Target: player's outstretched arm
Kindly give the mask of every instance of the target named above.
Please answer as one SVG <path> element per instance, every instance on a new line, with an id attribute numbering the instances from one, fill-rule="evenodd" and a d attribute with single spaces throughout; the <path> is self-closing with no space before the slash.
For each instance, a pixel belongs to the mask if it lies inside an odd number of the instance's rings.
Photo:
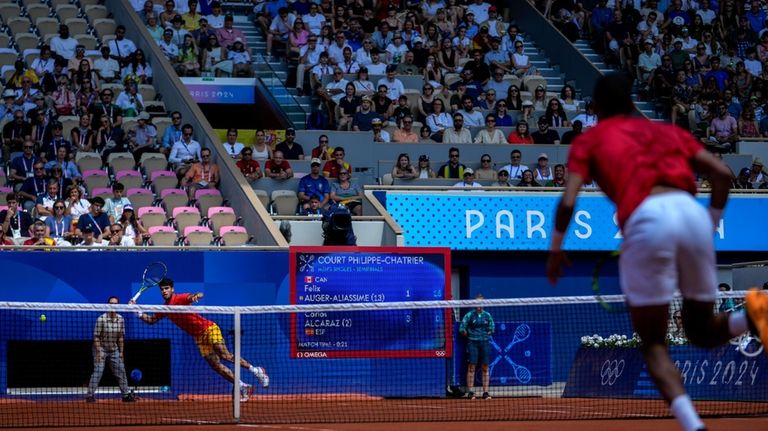
<path id="1" fill-rule="evenodd" d="M 562 248 L 562 242 L 574 211 L 576 199 L 583 184 L 583 179 L 580 174 L 571 173 L 567 180 L 564 192 L 559 202 L 556 212 L 555 227 L 552 233 L 549 256 L 547 262 L 547 275 L 550 283 L 554 285 L 562 274 L 562 267 L 570 263 Z"/>
<path id="2" fill-rule="evenodd" d="M 697 152 L 692 161 L 696 171 L 709 177 L 712 188 L 710 206 L 710 212 L 712 216 L 714 225 L 718 225 L 729 194 L 732 180 L 732 174 L 729 168 L 722 160 L 718 159 L 706 150 L 702 150 Z"/>

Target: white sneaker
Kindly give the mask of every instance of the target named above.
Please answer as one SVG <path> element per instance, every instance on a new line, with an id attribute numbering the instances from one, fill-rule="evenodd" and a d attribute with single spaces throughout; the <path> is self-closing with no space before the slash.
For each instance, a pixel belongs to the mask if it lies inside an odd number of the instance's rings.
<path id="1" fill-rule="evenodd" d="M 254 375 L 256 376 L 263 388 L 267 388 L 269 385 L 270 380 L 268 374 L 267 376 L 266 370 L 262 367 L 256 367 L 253 371 Z"/>
<path id="2" fill-rule="evenodd" d="M 242 384 L 240 387 L 240 393 L 241 395 L 240 400 L 241 402 L 245 402 L 249 400 L 250 395 L 254 394 L 253 393 L 253 386 L 248 384 Z"/>

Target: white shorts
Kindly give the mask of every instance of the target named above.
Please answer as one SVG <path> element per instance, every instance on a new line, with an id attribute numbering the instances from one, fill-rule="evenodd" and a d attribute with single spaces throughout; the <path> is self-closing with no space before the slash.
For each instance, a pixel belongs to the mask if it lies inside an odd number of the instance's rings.
<path id="1" fill-rule="evenodd" d="M 688 193 L 680 191 L 652 195 L 645 199 L 626 222 L 623 231 L 624 237 L 619 264 L 621 286 L 630 306 L 664 305 L 670 303 L 678 287 L 684 298 L 704 302 L 715 302 L 717 294 L 717 281 L 713 240 L 714 230 L 709 212 Z"/>

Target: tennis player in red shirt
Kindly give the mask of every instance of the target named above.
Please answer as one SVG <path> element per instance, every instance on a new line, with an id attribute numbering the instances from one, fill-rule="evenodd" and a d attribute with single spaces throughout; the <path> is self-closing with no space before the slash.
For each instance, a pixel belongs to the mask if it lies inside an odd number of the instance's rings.
<path id="1" fill-rule="evenodd" d="M 568 180 L 557 210 L 547 267 L 548 278 L 554 284 L 562 273 L 562 268 L 568 261 L 561 246 L 573 213 L 577 195 L 582 185 L 594 180 L 617 207 L 617 217 L 624 237 L 619 264 L 621 286 L 629 306 L 633 325 L 642 341 L 641 350 L 651 377 L 685 431 L 700 431 L 706 429 L 684 388 L 680 374 L 669 356 L 665 339 L 670 303 L 676 290 L 680 290 L 683 297 L 683 318 L 686 335 L 693 344 L 710 348 L 720 345 L 750 329 L 759 330 L 764 344 L 768 336 L 768 296 L 751 290 L 747 295 L 747 314 L 740 312 L 713 314 L 717 294 L 717 284 L 713 238 L 714 226 L 718 224 L 729 193 L 731 174 L 726 165 L 706 151 L 690 134 L 673 125 L 656 123 L 630 116 L 634 111 L 630 93 L 630 82 L 623 74 L 600 77 L 594 89 L 594 102 L 599 120 L 599 124 L 575 139 L 569 153 Z M 693 168 L 709 176 L 713 187 L 708 211 L 695 200 L 696 186 Z"/>
<path id="2" fill-rule="evenodd" d="M 155 324 L 163 318 L 167 318 L 185 332 L 194 338 L 200 352 L 212 369 L 229 381 L 234 384 L 234 373 L 221 362 L 222 359 L 230 363 L 234 362 L 234 355 L 229 352 L 219 327 L 215 322 L 208 320 L 196 313 L 163 313 L 149 314 L 141 313 L 137 316 L 143 321 L 149 324 Z M 174 284 L 173 280 L 166 278 L 159 282 L 161 293 L 166 305 L 191 305 L 197 302 L 203 297 L 203 293 L 174 293 Z M 264 388 L 269 386 L 269 378 L 264 368 L 251 365 L 247 360 L 241 358 L 240 365 L 254 374 Z M 240 380 L 241 401 L 246 401 L 253 390 L 252 386 Z"/>

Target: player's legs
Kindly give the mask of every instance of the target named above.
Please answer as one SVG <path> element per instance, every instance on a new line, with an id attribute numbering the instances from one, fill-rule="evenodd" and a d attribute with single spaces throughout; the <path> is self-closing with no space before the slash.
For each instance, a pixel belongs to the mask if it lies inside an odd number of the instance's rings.
<path id="1" fill-rule="evenodd" d="M 481 371 L 483 391 L 483 396 L 488 397 L 489 388 L 490 382 L 489 361 L 490 357 L 490 345 L 489 341 L 484 341 L 480 346 L 480 352 L 479 359 L 481 366 Z"/>
<path id="2" fill-rule="evenodd" d="M 105 352 L 93 349 L 94 362 L 94 366 L 92 374 L 90 379 L 88 388 L 87 393 L 87 400 L 92 401 L 97 387 L 103 375 L 104 369 L 105 368 L 106 354 Z"/>
<path id="3" fill-rule="evenodd" d="M 467 362 L 468 360 L 466 381 L 467 389 L 467 396 L 470 398 L 474 398 L 474 393 L 472 391 L 472 387 L 474 386 L 475 380 L 476 367 L 478 363 L 480 354 L 479 349 L 478 343 L 469 339 L 467 342 Z"/>
<path id="4" fill-rule="evenodd" d="M 626 295 L 634 328 L 642 342 L 641 351 L 651 377 L 685 431 L 704 429 L 703 424 L 686 393 L 679 373 L 668 353 L 666 339 L 669 305 L 676 289 L 679 277 L 677 256 L 680 237 L 691 234 L 685 225 L 686 221 L 677 208 L 680 192 L 652 195 L 639 206 L 624 226 L 624 241 L 619 265 L 622 289 Z"/>
<path id="5" fill-rule="evenodd" d="M 698 346 L 708 348 L 716 347 L 741 334 L 747 330 L 747 318 L 743 312 L 714 313 L 717 296 L 717 282 L 715 253 L 712 237 L 713 228 L 708 212 L 690 196 L 675 196 L 675 206 L 680 214 L 681 225 L 676 229 L 681 233 L 677 239 L 678 286 L 684 299 L 682 313 L 685 332 L 689 341 Z"/>
<path id="6" fill-rule="evenodd" d="M 128 384 L 124 363 L 120 357 L 119 351 L 115 351 L 107 354 L 107 361 L 114 376 L 116 377 L 121 393 L 124 397 L 130 395 L 130 390 Z"/>

